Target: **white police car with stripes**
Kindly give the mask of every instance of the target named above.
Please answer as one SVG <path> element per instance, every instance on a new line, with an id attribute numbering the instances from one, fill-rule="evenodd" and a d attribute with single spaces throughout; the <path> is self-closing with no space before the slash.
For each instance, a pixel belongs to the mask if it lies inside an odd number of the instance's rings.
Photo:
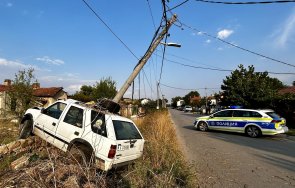
<path id="1" fill-rule="evenodd" d="M 244 133 L 251 137 L 257 137 L 263 135 L 273 135 L 288 132 L 288 128 L 286 125 L 286 120 L 271 110 L 264 110 L 242 109 L 225 109 L 227 110 L 222 110 L 215 113 L 209 116 L 197 117 L 194 123 L 194 127 L 198 130 L 204 131 L 211 130 L 217 130 L 235 132 Z"/>

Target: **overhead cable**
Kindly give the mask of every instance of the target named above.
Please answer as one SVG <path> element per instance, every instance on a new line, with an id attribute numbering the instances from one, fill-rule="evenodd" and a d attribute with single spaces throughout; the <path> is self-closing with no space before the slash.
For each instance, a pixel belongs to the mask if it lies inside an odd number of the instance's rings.
<path id="1" fill-rule="evenodd" d="M 216 36 L 214 36 L 212 35 L 197 29 L 187 25 L 182 22 L 178 19 L 177 21 L 183 26 L 184 26 L 192 30 L 209 37 L 220 41 L 224 43 L 234 47 L 247 52 L 264 58 L 278 63 L 293 67 L 295 67 L 295 65 L 279 60 L 273 58 L 256 52 L 249 50 L 245 48 L 232 43 L 224 40 Z"/>
<path id="2" fill-rule="evenodd" d="M 181 3 L 173 7 L 168 9 L 167 11 L 170 11 L 179 7 L 180 6 L 181 6 L 189 1 L 190 0 L 186 0 Z"/>
<path id="3" fill-rule="evenodd" d="M 194 91 L 203 89 L 207 90 L 205 89 L 221 89 L 219 88 L 192 88 L 190 89 L 186 88 L 182 88 L 171 86 L 161 83 L 159 84 L 169 88 L 181 90 L 190 90 Z"/>
<path id="4" fill-rule="evenodd" d="M 206 67 L 191 65 L 187 64 L 172 60 L 165 58 L 165 60 L 172 63 L 177 64 L 188 67 L 198 69 L 210 70 L 215 71 L 228 72 L 232 72 L 235 70 L 226 69 L 214 68 Z M 295 75 L 295 73 L 286 72 L 288 73 L 278 72 L 265 71 L 263 72 L 254 72 L 257 73 L 262 73 L 266 72 L 270 74 L 285 75 Z M 160 55 L 156 54 L 154 55 L 161 57 Z"/>
<path id="5" fill-rule="evenodd" d="M 219 1 L 203 0 L 194 0 L 198 2 L 208 3 L 223 4 L 240 5 L 258 4 L 266 4 L 283 3 L 294 3 L 295 1 L 295 0 L 283 0 L 267 1 L 262 1 L 258 2 L 258 1 L 240 2 L 235 2 Z"/>
<path id="6" fill-rule="evenodd" d="M 140 59 L 132 52 L 132 51 L 115 33 L 108 25 L 98 14 L 85 0 L 82 0 L 85 4 L 93 13 L 108 29 L 115 37 L 119 40 L 132 55 L 138 60 Z"/>

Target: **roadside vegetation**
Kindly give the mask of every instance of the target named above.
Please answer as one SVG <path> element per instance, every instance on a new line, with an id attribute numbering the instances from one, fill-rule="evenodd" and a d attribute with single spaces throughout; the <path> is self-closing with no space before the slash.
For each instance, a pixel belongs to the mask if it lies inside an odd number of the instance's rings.
<path id="1" fill-rule="evenodd" d="M 11 145 L 14 149 L 5 154 L 0 154 L 0 187 L 8 187 L 12 186 L 21 187 L 112 187 L 197 187 L 196 175 L 190 166 L 186 162 L 178 143 L 175 131 L 170 119 L 167 111 L 161 111 L 150 114 L 143 118 L 135 121 L 143 134 L 146 141 L 144 151 L 143 157 L 137 161 L 132 165 L 120 169 L 116 169 L 106 173 L 93 168 L 79 166 L 72 163 L 67 155 L 59 150 L 43 141 L 37 137 L 30 137 L 24 142 L 17 145 L 27 147 L 18 149 Z M 18 132 L 16 125 L 1 122 L 1 145 L 16 141 Z M 14 170 L 11 168 L 12 162 L 19 158 L 23 158 L 28 159 L 28 163 L 22 167 Z"/>

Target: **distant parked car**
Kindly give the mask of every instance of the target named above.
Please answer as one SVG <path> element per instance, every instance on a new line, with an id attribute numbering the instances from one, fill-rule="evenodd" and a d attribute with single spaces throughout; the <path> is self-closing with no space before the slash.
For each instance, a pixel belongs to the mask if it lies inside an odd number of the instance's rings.
<path id="1" fill-rule="evenodd" d="M 236 132 L 244 133 L 251 137 L 257 137 L 261 135 L 273 135 L 288 132 L 288 128 L 286 125 L 286 120 L 271 110 L 264 110 L 242 109 L 225 109 L 227 110 L 222 110 L 208 116 L 198 117 L 194 123 L 194 127 L 198 130 L 204 131 L 211 130 L 216 130 Z"/>
<path id="2" fill-rule="evenodd" d="M 184 113 L 185 112 L 191 112 L 192 111 L 192 107 L 187 105 L 183 108 Z"/>

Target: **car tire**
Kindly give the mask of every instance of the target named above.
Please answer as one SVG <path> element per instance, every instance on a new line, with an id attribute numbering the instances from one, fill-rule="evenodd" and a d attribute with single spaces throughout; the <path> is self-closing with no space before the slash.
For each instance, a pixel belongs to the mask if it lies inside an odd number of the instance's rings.
<path id="1" fill-rule="evenodd" d="M 206 122 L 202 121 L 200 122 L 199 122 L 197 126 L 197 130 L 204 131 L 208 131 L 208 126 Z"/>
<path id="2" fill-rule="evenodd" d="M 85 146 L 81 144 L 73 144 L 69 151 L 69 155 L 72 162 L 72 163 L 80 165 L 84 167 L 86 167 L 91 166 L 94 160 L 93 161 L 93 156 L 91 151 Z"/>
<path id="3" fill-rule="evenodd" d="M 19 139 L 25 139 L 29 137 L 32 133 L 33 125 L 33 121 L 28 119 L 24 121 L 24 122 L 20 124 L 19 129 Z"/>
<path id="4" fill-rule="evenodd" d="M 248 126 L 245 131 L 246 135 L 253 138 L 257 138 L 257 137 L 261 136 L 261 130 L 256 126 Z"/>

